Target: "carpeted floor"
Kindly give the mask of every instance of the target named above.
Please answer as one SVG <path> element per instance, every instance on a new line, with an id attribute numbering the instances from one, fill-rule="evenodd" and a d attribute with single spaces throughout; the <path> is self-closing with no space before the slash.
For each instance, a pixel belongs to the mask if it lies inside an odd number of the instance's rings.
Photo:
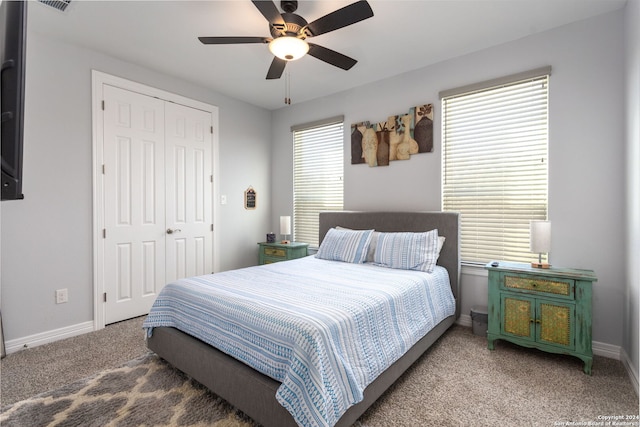
<path id="1" fill-rule="evenodd" d="M 228 426 L 233 421 L 238 426 L 253 426 L 249 419 L 200 385 L 173 368 L 153 354 L 149 353 L 118 368 L 107 370 L 97 375 L 4 408 L 0 418 L 0 424 L 5 427 L 40 426 L 75 426 L 90 427 L 113 426 L 177 426 L 186 427 L 209 426 Z"/>
<path id="2" fill-rule="evenodd" d="M 470 328 L 454 326 L 356 423 L 356 427 L 425 426 L 521 426 L 606 425 L 604 417 L 621 416 L 626 425 L 638 425 L 638 398 L 621 362 L 600 357 L 595 358 L 592 377 L 582 374 L 582 361 L 572 357 L 548 354 L 498 341 L 494 351 L 486 350 L 486 339 L 472 335 Z M 153 355 L 147 355 L 140 327 L 142 318 L 107 327 L 101 338 L 79 337 L 9 355 L 2 362 L 2 426 L 24 426 L 49 425 L 53 413 L 58 414 L 54 425 L 181 425 L 234 426 L 251 427 L 251 421 L 212 394 Z M 87 372 L 95 360 L 100 360 L 92 378 L 77 381 L 61 374 L 62 379 L 41 380 L 49 372 L 63 372 L 77 365 Z M 49 390 L 54 391 L 26 401 L 20 390 L 25 382 L 29 384 L 30 395 Z M 125 350 L 134 360 L 118 368 L 112 367 Z M 43 370 L 18 359 L 52 365 Z M 65 367 L 52 368 L 59 362 Z M 102 353 L 119 353 L 116 357 Z"/>
<path id="3" fill-rule="evenodd" d="M 0 361 L 0 402 L 1 406 L 16 402 L 46 391 L 52 390 L 109 368 L 115 368 L 147 353 L 142 324 L 145 316 L 109 325 L 101 330 L 10 354 Z"/>

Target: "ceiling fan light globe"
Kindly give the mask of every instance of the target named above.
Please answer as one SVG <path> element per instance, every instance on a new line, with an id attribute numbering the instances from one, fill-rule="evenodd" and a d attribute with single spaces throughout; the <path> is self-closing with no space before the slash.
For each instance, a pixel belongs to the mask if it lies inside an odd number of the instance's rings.
<path id="1" fill-rule="evenodd" d="M 299 59 L 307 53 L 309 49 L 309 45 L 304 40 L 291 36 L 283 36 L 272 40 L 269 44 L 269 50 L 278 58 L 289 61 Z"/>

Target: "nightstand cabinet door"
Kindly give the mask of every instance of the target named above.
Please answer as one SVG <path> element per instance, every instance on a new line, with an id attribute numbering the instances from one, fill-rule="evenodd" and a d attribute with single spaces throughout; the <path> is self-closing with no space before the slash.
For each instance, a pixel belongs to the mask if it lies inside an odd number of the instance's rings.
<path id="1" fill-rule="evenodd" d="M 567 304 L 555 301 L 542 299 L 537 301 L 536 307 L 537 315 L 536 323 L 537 327 L 536 336 L 538 342 L 545 344 L 553 345 L 571 350 L 575 348 L 574 340 L 575 304 Z"/>
<path id="2" fill-rule="evenodd" d="M 572 350 L 575 348 L 573 336 L 575 311 L 575 305 L 546 299 L 538 299 L 510 293 L 502 293 L 501 298 L 501 311 L 502 315 L 501 328 L 502 334 L 516 338 L 560 347 Z"/>
<path id="3" fill-rule="evenodd" d="M 535 340 L 535 324 L 533 320 L 535 319 L 535 300 L 531 298 L 506 293 L 501 296 L 501 311 L 502 315 L 501 328 L 501 333 L 505 335 L 533 341 Z"/>

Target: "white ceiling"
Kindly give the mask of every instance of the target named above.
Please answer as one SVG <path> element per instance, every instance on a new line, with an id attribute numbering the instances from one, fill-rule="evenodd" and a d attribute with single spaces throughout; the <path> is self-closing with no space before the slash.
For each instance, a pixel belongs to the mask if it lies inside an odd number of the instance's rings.
<path id="1" fill-rule="evenodd" d="M 102 1 L 73 0 L 65 13 L 31 0 L 28 12 L 30 29 L 45 36 L 86 47 L 196 84 L 267 109 L 284 107 L 285 75 L 279 80 L 265 80 L 272 58 L 267 45 L 257 44 L 233 45 L 203 45 L 197 40 L 197 36 L 270 36 L 268 22 L 249 0 L 210 1 Z M 285 73 L 289 72 L 292 103 L 306 101 L 416 69 L 470 52 L 514 40 L 539 32 L 621 8 L 627 0 L 369 0 L 375 17 L 309 40 L 357 59 L 358 63 L 349 72 L 339 69 L 308 55 L 299 60 L 288 63 Z M 297 13 L 310 22 L 356 0 L 323 0 L 319 1 L 300 1 Z"/>

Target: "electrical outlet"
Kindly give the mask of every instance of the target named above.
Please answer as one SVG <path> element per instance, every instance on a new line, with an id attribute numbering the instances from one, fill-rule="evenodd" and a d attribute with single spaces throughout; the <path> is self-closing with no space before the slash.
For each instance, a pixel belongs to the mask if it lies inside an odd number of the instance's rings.
<path id="1" fill-rule="evenodd" d="M 227 203 L 227 196 L 225 195 L 221 195 L 220 200 L 220 201 L 222 205 L 226 205 Z"/>
<path id="2" fill-rule="evenodd" d="M 55 294 L 56 300 L 56 304 L 59 304 L 68 302 L 68 289 L 64 288 L 66 289 L 60 289 L 56 290 Z"/>

